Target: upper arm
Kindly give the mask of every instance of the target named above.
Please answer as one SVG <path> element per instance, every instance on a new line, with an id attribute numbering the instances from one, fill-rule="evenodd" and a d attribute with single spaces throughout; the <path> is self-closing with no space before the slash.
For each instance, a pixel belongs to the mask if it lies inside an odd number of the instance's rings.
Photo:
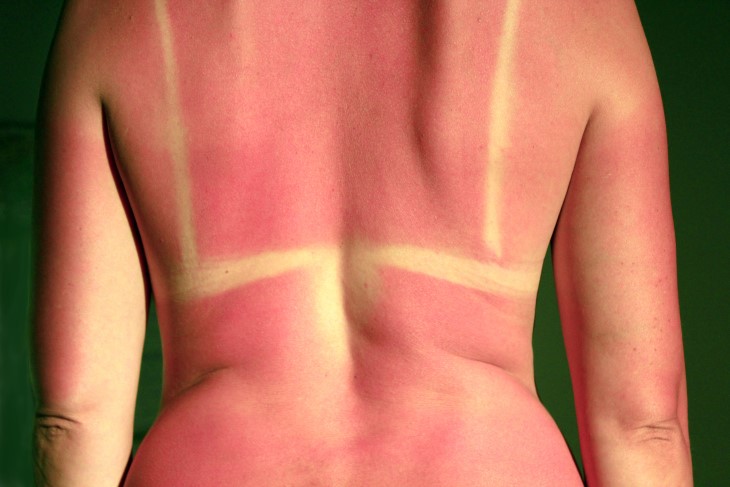
<path id="1" fill-rule="evenodd" d="M 553 240 L 553 256 L 557 291 L 575 394 L 579 420 L 588 429 L 603 421 L 629 428 L 656 421 L 680 419 L 686 429 L 686 414 L 683 396 L 684 364 L 677 292 L 674 231 L 669 192 L 667 149 L 662 103 L 649 51 L 635 9 L 625 8 L 605 22 L 606 39 L 597 41 L 601 53 L 592 67 L 598 92 L 595 106 L 585 131 L 572 177 Z"/>
<path id="2" fill-rule="evenodd" d="M 117 420 L 115 427 L 122 427 L 131 432 L 148 303 L 147 273 L 132 214 L 105 134 L 104 117 L 99 93 L 97 68 L 83 13 L 71 6 L 66 8 L 47 64 L 38 113 L 34 216 L 34 273 L 32 316 L 35 384 L 39 414 L 69 418 L 78 422 L 91 417 Z"/>

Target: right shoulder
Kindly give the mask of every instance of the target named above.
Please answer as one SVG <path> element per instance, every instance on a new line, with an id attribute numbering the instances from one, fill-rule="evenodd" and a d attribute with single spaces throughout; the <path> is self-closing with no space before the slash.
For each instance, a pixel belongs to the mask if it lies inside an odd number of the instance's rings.
<path id="1" fill-rule="evenodd" d="M 61 77 L 71 79 L 75 85 L 86 85 L 97 93 L 102 93 L 120 72 L 135 65 L 135 61 L 149 55 L 149 41 L 156 38 L 155 2 L 136 0 L 104 1 L 92 0 L 66 0 L 63 5 L 46 66 L 46 76 L 55 79 Z"/>
<path id="2" fill-rule="evenodd" d="M 60 71 L 66 75 L 88 80 L 97 78 L 96 74 L 102 55 L 100 51 L 104 49 L 104 38 L 108 36 L 105 28 L 109 22 L 110 14 L 113 9 L 109 7 L 116 2 L 96 2 L 92 0 L 66 0 L 63 5 L 56 29 L 48 59 L 47 70 L 52 75 Z"/>

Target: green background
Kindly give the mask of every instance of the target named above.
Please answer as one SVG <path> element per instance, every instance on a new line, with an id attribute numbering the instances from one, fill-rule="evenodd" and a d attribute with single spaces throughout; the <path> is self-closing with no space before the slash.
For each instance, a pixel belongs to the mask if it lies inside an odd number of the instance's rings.
<path id="1" fill-rule="evenodd" d="M 730 182 L 730 115 L 730 1 L 679 1 L 641 0 L 637 3 L 654 58 L 665 105 L 669 141 L 672 195 L 677 236 L 679 284 L 685 343 L 690 404 L 690 428 L 696 485 L 701 486 L 729 485 L 730 471 L 727 443 L 730 438 L 728 399 L 730 395 L 729 368 L 730 265 L 729 224 Z M 33 128 L 37 95 L 44 63 L 61 5 L 60 0 L 0 3 L 0 487 L 31 485 L 30 439 L 33 404 L 29 382 L 28 323 L 28 281 Z M 551 268 L 548 261 L 543 274 L 534 339 L 538 388 L 542 399 L 558 422 L 575 454 L 579 455 L 572 397 L 560 332 Z M 146 341 L 135 430 L 136 443 L 141 439 L 157 413 L 160 385 L 161 356 L 157 324 L 152 312 Z"/>

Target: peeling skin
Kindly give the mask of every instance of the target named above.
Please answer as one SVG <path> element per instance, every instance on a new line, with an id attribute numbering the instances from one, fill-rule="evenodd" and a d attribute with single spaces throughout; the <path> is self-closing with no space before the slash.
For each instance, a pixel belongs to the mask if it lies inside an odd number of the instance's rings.
<path id="1" fill-rule="evenodd" d="M 499 44 L 493 86 L 489 123 L 487 159 L 487 169 L 485 177 L 485 205 L 484 240 L 488 248 L 493 251 L 496 257 L 500 258 L 503 252 L 501 230 L 501 225 L 503 202 L 503 185 L 505 162 L 505 153 L 510 146 L 509 131 L 511 121 L 513 86 L 514 81 L 513 66 L 518 18 L 519 0 L 508 0 L 506 7 Z"/>

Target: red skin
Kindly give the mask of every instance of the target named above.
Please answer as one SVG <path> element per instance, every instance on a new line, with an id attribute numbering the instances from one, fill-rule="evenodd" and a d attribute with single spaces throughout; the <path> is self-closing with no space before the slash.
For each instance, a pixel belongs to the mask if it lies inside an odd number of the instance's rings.
<path id="1" fill-rule="evenodd" d="M 531 345 L 537 277 L 564 202 L 586 125 L 604 91 L 591 63 L 600 56 L 586 47 L 588 34 L 573 26 L 570 10 L 524 4 L 518 14 L 510 82 L 501 176 L 498 185 L 500 250 L 484 241 L 489 143 L 496 144 L 493 110 L 505 6 L 464 5 L 458 15 L 434 8 L 419 16 L 415 2 L 343 3 L 306 11 L 293 2 L 257 2 L 255 6 L 170 2 L 163 14 L 149 2 L 129 2 L 98 14 L 86 24 L 70 19 L 67 37 L 81 41 L 83 66 L 69 86 L 89 78 L 105 109 L 110 145 L 139 241 L 157 307 L 165 360 L 162 411 L 135 456 L 125 485 L 381 485 L 582 485 L 577 470 L 558 428 L 535 394 Z M 93 383 L 91 359 L 75 358 L 79 346 L 49 330 L 36 339 L 44 403 L 61 407 L 79 394 L 74 383 Z M 394 245 L 425 249 L 465 260 L 470 268 L 500 269 L 526 278 L 512 291 L 503 275 L 487 273 L 485 288 L 454 282 L 453 266 L 409 268 L 406 264 L 363 264 L 371 253 Z M 235 263 L 273 251 L 283 263 L 286 251 L 322 248 L 337 270 L 330 281 L 311 260 L 261 278 L 248 271 L 235 274 Z M 69 153 L 83 156 L 95 142 L 79 137 L 78 149 L 69 141 Z M 51 342 L 72 359 L 63 366 L 53 357 Z M 140 310 L 146 296 L 136 284 L 132 309 Z M 132 382 L 134 376 L 119 364 L 120 381 Z M 80 6 L 68 18 L 93 17 Z M 167 22 L 172 50 L 164 50 Z"/>

